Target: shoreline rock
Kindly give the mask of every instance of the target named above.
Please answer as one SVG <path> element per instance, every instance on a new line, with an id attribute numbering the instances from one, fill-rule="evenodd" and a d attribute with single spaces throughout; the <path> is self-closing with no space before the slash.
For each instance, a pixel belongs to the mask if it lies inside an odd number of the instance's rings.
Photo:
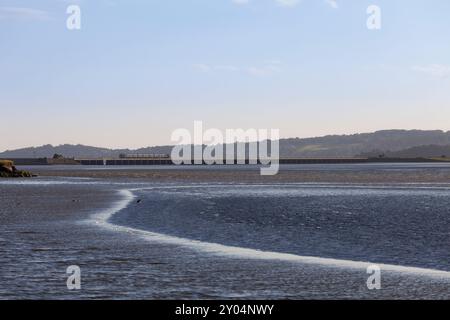
<path id="1" fill-rule="evenodd" d="M 9 160 L 0 160 L 0 178 L 21 178 L 32 177 L 36 176 L 31 173 L 31 172 L 19 170 L 15 167 L 13 162 Z"/>

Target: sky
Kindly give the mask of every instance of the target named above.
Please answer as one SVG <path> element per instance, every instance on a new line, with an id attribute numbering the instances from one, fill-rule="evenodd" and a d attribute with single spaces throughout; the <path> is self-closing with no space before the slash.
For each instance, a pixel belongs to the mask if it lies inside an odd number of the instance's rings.
<path id="1" fill-rule="evenodd" d="M 205 128 L 280 129 L 280 137 L 301 137 L 368 132 L 385 129 L 450 129 L 450 1 L 446 0 L 207 0 L 0 0 L 0 111 L 2 115 L 0 129 L 0 151 L 38 145 L 71 143 L 116 148 L 171 144 L 171 133 L 178 128 L 192 129 L 194 120 L 203 121 Z M 74 4 L 81 8 L 81 30 L 69 30 L 66 25 L 68 6 Z M 367 29 L 367 7 L 376 4 L 381 10 L 381 30 Z"/>

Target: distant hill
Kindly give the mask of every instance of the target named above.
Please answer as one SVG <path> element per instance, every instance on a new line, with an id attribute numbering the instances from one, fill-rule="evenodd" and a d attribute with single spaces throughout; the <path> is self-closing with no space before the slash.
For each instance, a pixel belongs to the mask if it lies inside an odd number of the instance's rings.
<path id="1" fill-rule="evenodd" d="M 32 147 L 14 150 L 10 150 L 0 153 L 0 158 L 51 158 L 55 154 L 59 154 L 69 158 L 73 157 L 78 158 L 91 158 L 114 157 L 118 157 L 121 153 L 130 154 L 128 153 L 165 154 L 171 154 L 172 146 L 153 147 L 143 148 L 135 150 L 127 149 L 111 149 L 96 147 L 81 145 L 74 145 L 66 144 L 64 145 L 54 146 L 50 145 L 46 145 L 38 147 Z"/>
<path id="2" fill-rule="evenodd" d="M 424 146 L 419 146 L 406 149 L 405 150 L 395 151 L 394 152 L 390 151 L 385 152 L 381 151 L 373 151 L 368 153 L 364 153 L 359 156 L 364 157 L 377 157 L 382 156 L 392 158 L 450 158 L 450 145 L 443 146 L 435 145 L 426 145 Z"/>
<path id="3" fill-rule="evenodd" d="M 431 131 L 415 130 L 385 130 L 372 133 L 367 133 L 348 135 L 332 135 L 321 137 L 299 139 L 301 138 L 280 139 L 280 156 L 285 157 L 351 157 L 364 154 L 395 154 L 395 152 L 406 152 L 403 154 L 414 154 L 421 152 L 443 155 L 446 148 L 440 150 L 435 148 L 450 146 L 450 133 L 438 130 Z M 122 153 L 159 154 L 170 154 L 172 146 L 161 146 L 142 148 L 133 150 L 129 149 L 110 149 L 79 145 L 62 145 L 58 146 L 44 145 L 44 146 L 5 151 L 0 154 L 0 158 L 19 158 L 52 157 L 55 153 L 70 157 L 82 158 L 115 157 Z M 407 150 L 418 146 L 423 149 Z M 425 152 L 426 147 L 430 149 Z"/>
<path id="4" fill-rule="evenodd" d="M 384 130 L 371 133 L 367 133 L 348 135 L 336 135 L 313 138 L 301 139 L 285 139 L 280 141 L 280 152 L 282 156 L 317 157 L 351 157 L 376 150 L 383 150 L 383 152 L 390 152 L 403 150 L 408 148 L 426 145 L 450 145 L 450 132 L 446 132 L 438 130 L 434 131 L 410 130 Z"/>

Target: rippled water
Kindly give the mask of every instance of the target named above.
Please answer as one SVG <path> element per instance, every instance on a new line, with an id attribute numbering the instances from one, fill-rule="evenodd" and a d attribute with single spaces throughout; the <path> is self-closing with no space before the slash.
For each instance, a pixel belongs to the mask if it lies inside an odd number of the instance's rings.
<path id="1" fill-rule="evenodd" d="M 387 184 L 295 183 L 262 184 L 156 183 L 148 180 L 48 177 L 29 180 L 0 180 L 0 299 L 19 298 L 41 299 L 82 298 L 206 298 L 251 298 L 255 299 L 322 298 L 450 298 L 450 257 L 448 251 L 450 235 L 450 184 L 418 183 Z M 382 291 L 369 291 L 366 285 L 367 275 L 365 262 L 383 264 Z M 408 164 L 402 165 L 377 166 L 376 170 L 398 171 L 421 170 L 446 173 L 450 167 Z M 69 291 L 66 287 L 66 267 L 78 264 L 82 270 L 82 291 Z M 324 166 L 319 170 L 374 170 L 370 167 L 346 166 Z M 305 170 L 303 166 L 293 166 L 288 170 Z M 50 171 L 66 170 L 51 166 Z"/>
<path id="2" fill-rule="evenodd" d="M 132 191 L 138 199 L 110 219 L 111 223 L 178 237 L 232 246 L 307 256 L 373 262 L 450 271 L 450 258 L 448 247 L 450 236 L 450 189 L 445 187 L 401 186 L 386 187 L 323 185 L 234 186 L 218 185 L 141 189 Z"/>

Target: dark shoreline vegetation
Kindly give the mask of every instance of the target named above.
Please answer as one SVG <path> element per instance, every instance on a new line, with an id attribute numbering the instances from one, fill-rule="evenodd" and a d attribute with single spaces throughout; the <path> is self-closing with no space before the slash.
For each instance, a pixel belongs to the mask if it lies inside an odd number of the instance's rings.
<path id="1" fill-rule="evenodd" d="M 0 160 L 0 178 L 27 178 L 36 176 L 31 173 L 31 172 L 19 170 L 14 166 L 14 162 L 9 160 Z"/>

